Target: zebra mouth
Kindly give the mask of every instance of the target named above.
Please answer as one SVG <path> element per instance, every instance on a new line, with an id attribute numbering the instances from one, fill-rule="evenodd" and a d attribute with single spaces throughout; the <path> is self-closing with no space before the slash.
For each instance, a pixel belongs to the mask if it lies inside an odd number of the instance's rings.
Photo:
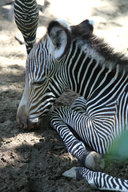
<path id="1" fill-rule="evenodd" d="M 29 130 L 33 129 L 37 129 L 39 126 L 40 122 L 39 118 L 35 118 L 33 119 L 29 119 L 28 122 L 28 129 L 31 129 Z"/>

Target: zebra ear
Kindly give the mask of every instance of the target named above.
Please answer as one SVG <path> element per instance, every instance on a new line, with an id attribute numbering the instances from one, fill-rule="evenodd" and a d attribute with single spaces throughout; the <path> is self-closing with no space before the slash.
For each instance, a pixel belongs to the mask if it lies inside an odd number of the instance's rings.
<path id="1" fill-rule="evenodd" d="M 62 21 L 56 21 L 58 20 L 54 21 L 53 21 L 49 24 L 48 29 L 48 34 L 52 42 L 53 46 L 54 56 L 56 59 L 60 59 L 68 50 L 70 43 L 71 38 L 70 35 L 70 29 L 66 22 Z"/>

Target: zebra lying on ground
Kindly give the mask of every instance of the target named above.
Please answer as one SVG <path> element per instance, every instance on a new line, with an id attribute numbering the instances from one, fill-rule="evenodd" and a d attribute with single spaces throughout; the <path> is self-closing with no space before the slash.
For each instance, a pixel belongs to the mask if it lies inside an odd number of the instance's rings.
<path id="1" fill-rule="evenodd" d="M 106 154 L 111 147 L 113 141 L 123 133 L 128 122 L 128 59 L 120 54 L 114 53 L 112 49 L 108 47 L 105 43 L 94 35 L 91 30 L 86 30 L 85 27 L 84 22 L 75 26 L 70 26 L 64 21 L 57 20 L 51 22 L 48 27 L 46 35 L 35 45 L 28 56 L 26 64 L 26 75 L 24 92 L 17 111 L 17 121 L 26 128 L 30 129 L 35 128 L 39 125 L 40 119 L 49 112 L 57 97 L 59 97 L 67 88 L 72 90 L 80 95 L 80 97 L 74 101 L 71 107 L 61 107 L 55 110 L 51 114 L 51 125 L 58 133 L 62 139 L 68 151 L 79 160 L 83 163 L 83 167 L 75 167 L 63 174 L 73 178 L 85 179 L 92 186 L 104 190 L 109 190 L 128 191 L 128 180 L 122 180 L 97 171 L 104 167 L 104 162 L 100 154 Z M 94 151 L 88 151 L 85 145 L 87 145 Z M 80 139 L 76 138 L 76 133 Z"/>

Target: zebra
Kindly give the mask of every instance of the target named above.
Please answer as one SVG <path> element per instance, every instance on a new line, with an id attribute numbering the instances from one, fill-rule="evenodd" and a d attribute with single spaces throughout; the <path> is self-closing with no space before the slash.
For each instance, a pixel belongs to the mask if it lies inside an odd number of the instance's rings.
<path id="1" fill-rule="evenodd" d="M 36 41 L 36 32 L 38 25 L 39 13 L 38 6 L 36 0 L 15 0 L 14 5 L 14 12 L 15 22 L 18 28 L 22 33 L 23 37 L 25 41 L 27 52 L 27 54 L 29 54 L 33 46 Z"/>
<path id="2" fill-rule="evenodd" d="M 74 178 L 84 179 L 93 187 L 105 190 L 109 190 L 128 191 L 128 180 L 122 180 L 102 172 L 104 165 L 104 161 L 101 155 L 107 153 L 111 147 L 114 140 L 120 136 L 125 131 L 128 120 L 128 59 L 122 54 L 116 53 L 102 40 L 95 36 L 90 28 L 86 27 L 83 22 L 77 25 L 71 26 L 65 21 L 57 19 L 49 23 L 46 34 L 44 36 L 33 48 L 27 58 L 26 65 L 25 87 L 17 112 L 17 121 L 26 129 L 33 129 L 38 127 L 41 119 L 50 112 L 50 121 L 52 126 L 60 136 L 64 143 L 68 151 L 82 163 L 83 167 L 74 167 L 63 174 L 64 176 Z M 66 89 L 72 90 L 80 95 L 73 103 L 70 107 L 60 107 L 51 111 L 53 105 L 55 101 Z M 88 151 L 87 145 L 93 150 Z"/>

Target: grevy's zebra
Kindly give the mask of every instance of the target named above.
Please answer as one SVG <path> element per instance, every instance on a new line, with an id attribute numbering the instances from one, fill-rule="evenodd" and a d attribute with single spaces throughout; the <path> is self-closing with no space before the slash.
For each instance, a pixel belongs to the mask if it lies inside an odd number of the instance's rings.
<path id="1" fill-rule="evenodd" d="M 66 22 L 60 21 L 52 21 L 49 25 L 46 34 L 32 50 L 28 56 L 27 60 L 25 89 L 17 112 L 17 119 L 20 124 L 23 124 L 24 128 L 33 128 L 37 126 L 42 116 L 47 114 L 57 97 L 59 97 L 66 88 L 68 88 L 80 94 L 82 96 L 76 100 L 71 107 L 60 107 L 52 112 L 51 119 L 51 123 L 54 129 L 56 129 L 70 153 L 81 161 L 85 167 L 73 168 L 63 174 L 67 176 L 75 178 L 83 178 L 88 181 L 91 185 L 101 189 L 124 191 L 128 191 L 128 181 L 112 177 L 104 173 L 94 171 L 97 167 L 102 168 L 104 163 L 99 153 L 102 154 L 106 153 L 111 145 L 113 140 L 121 134 L 125 129 L 128 119 L 128 60 L 121 55 L 117 54 L 114 54 L 112 50 L 105 45 L 102 41 L 95 37 L 92 33 L 85 29 L 84 23 L 79 25 L 70 27 Z M 85 148 L 85 143 L 89 145 L 94 151 L 90 152 Z M 81 138 L 81 141 L 76 138 L 73 133 L 72 130 Z"/>
<path id="2" fill-rule="evenodd" d="M 33 45 L 36 41 L 36 32 L 38 24 L 39 14 L 38 6 L 36 0 L 15 0 L 14 5 L 14 11 L 15 21 L 17 25 L 17 26 L 22 33 L 23 36 L 26 44 L 27 53 L 29 54 L 33 46 Z"/>

